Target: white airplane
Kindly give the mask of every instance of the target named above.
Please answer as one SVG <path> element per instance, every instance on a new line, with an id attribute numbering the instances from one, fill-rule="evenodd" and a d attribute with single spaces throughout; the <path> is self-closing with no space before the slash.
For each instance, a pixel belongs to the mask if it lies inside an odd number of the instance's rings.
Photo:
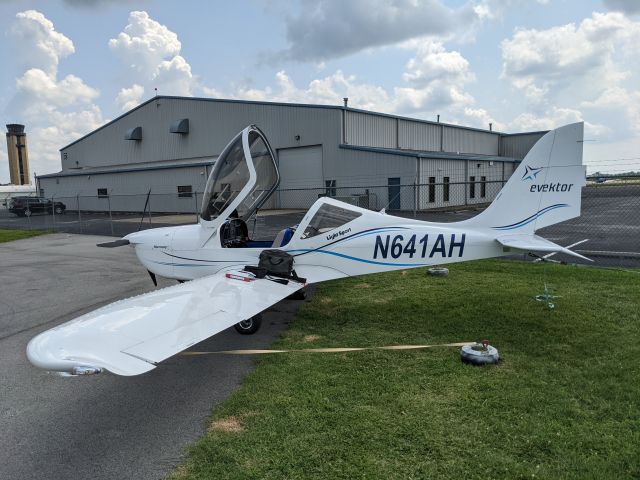
<path id="1" fill-rule="evenodd" d="M 176 279 L 182 283 L 113 303 L 37 335 L 27 346 L 28 359 L 37 367 L 70 375 L 93 374 L 104 371 L 127 376 L 149 372 L 165 359 L 236 324 L 239 331 L 252 332 L 259 326 L 259 313 L 309 284 L 351 276 L 510 255 L 517 252 L 556 252 L 586 258 L 536 235 L 536 230 L 580 215 L 581 189 L 586 183 L 586 172 L 582 162 L 583 123 L 574 123 L 549 132 L 536 143 L 487 210 L 470 219 L 453 223 L 435 223 L 393 216 L 360 208 L 326 197 L 318 198 L 297 227 L 283 230 L 275 239 L 265 242 L 250 240 L 246 223 L 276 190 L 280 181 L 275 156 L 263 132 L 251 125 L 238 134 L 221 153 L 207 182 L 199 224 L 141 231 L 101 246 L 130 245 L 155 281 L 155 275 Z"/>

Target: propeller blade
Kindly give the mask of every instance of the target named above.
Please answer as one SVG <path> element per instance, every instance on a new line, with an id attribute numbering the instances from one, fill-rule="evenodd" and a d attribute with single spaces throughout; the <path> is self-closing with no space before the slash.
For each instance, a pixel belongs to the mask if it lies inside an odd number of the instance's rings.
<path id="1" fill-rule="evenodd" d="M 158 286 L 156 276 L 154 273 L 149 270 L 148 271 L 149 275 L 151 279 L 156 287 Z"/>
<path id="2" fill-rule="evenodd" d="M 109 248 L 113 248 L 121 246 L 129 245 L 130 241 L 125 239 L 121 239 L 115 241 L 97 244 L 98 247 Z"/>

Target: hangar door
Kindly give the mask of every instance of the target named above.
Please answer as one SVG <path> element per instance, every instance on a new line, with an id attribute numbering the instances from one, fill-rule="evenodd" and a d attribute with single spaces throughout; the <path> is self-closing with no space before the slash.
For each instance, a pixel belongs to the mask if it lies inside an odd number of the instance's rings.
<path id="1" fill-rule="evenodd" d="M 279 208 L 309 208 L 317 199 L 319 194 L 325 193 L 322 164 L 322 145 L 316 146 L 290 148 L 278 150 L 278 162 L 281 179 L 279 190 Z"/>

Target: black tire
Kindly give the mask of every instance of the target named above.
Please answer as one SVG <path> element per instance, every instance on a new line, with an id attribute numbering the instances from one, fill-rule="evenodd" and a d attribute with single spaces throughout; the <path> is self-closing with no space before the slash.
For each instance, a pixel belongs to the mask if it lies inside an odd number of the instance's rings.
<path id="1" fill-rule="evenodd" d="M 55 214 L 60 214 L 64 213 L 64 211 L 61 206 L 56 206 L 54 209 Z"/>
<path id="2" fill-rule="evenodd" d="M 302 288 L 288 296 L 287 299 L 292 300 L 305 300 L 307 296 L 306 289 Z"/>
<path id="3" fill-rule="evenodd" d="M 428 274 L 432 276 L 446 276 L 449 274 L 449 270 L 447 268 L 441 267 L 435 267 L 427 269 Z"/>
<path id="4" fill-rule="evenodd" d="M 262 320 L 262 314 L 258 314 L 253 317 L 247 320 L 237 323 L 234 327 L 238 333 L 245 335 L 253 334 L 258 331 L 261 326 Z"/>
<path id="5" fill-rule="evenodd" d="M 498 350 L 494 347 L 488 344 L 485 348 L 482 344 L 477 343 L 475 344 L 467 345 L 462 347 L 460 353 L 461 359 L 463 363 L 480 366 L 484 365 L 495 364 L 500 361 L 500 356 Z"/>
<path id="6" fill-rule="evenodd" d="M 27 217 L 29 217 L 33 214 L 32 213 L 30 209 L 26 209 L 25 211 L 24 209 L 23 215 Z"/>

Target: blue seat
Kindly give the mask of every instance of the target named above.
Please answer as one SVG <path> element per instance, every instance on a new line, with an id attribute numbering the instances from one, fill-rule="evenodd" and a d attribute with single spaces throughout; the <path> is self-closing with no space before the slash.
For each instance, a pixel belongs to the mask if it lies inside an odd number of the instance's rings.
<path id="1" fill-rule="evenodd" d="M 294 229 L 288 227 L 280 231 L 276 237 L 272 245 L 274 248 L 286 246 L 292 238 L 295 231 Z"/>

